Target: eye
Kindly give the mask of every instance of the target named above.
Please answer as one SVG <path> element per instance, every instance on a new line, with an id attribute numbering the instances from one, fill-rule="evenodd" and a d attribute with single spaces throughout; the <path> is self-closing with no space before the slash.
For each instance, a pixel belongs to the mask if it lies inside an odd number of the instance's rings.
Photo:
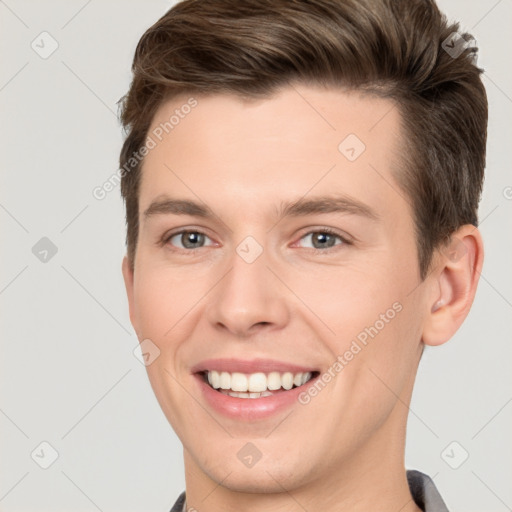
<path id="1" fill-rule="evenodd" d="M 182 249 L 196 249 L 204 247 L 205 240 L 211 240 L 208 236 L 201 232 L 192 230 L 185 230 L 173 234 L 167 237 L 164 241 L 165 243 L 169 243 L 175 247 Z M 213 243 L 206 245 L 214 245 Z"/>
<path id="2" fill-rule="evenodd" d="M 310 248 L 317 249 L 329 249 L 337 245 L 350 245 L 350 242 L 343 237 L 339 234 L 329 229 L 323 228 L 323 229 L 310 232 L 303 236 L 300 240 L 308 240 L 311 244 Z M 335 243 L 338 239 L 341 243 Z"/>

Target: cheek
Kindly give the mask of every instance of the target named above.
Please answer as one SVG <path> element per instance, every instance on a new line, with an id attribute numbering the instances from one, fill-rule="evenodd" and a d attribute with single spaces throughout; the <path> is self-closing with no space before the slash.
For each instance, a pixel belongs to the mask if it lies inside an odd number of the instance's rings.
<path id="1" fill-rule="evenodd" d="M 345 344 L 361 348 L 345 368 L 346 383 L 350 396 L 358 398 L 353 401 L 355 415 L 354 420 L 366 417 L 368 422 L 375 422 L 374 427 L 380 422 L 384 421 L 400 400 L 406 403 L 408 390 L 412 385 L 420 354 L 421 326 L 417 306 L 411 298 L 403 298 L 399 301 L 390 302 L 397 297 L 393 294 L 387 297 L 389 303 L 381 302 L 381 307 L 371 308 L 372 314 L 367 316 L 367 320 L 362 329 Z"/>
<path id="2" fill-rule="evenodd" d="M 189 277 L 185 271 L 174 272 L 168 269 L 158 267 L 153 269 L 141 269 L 135 280 L 134 287 L 134 298 L 140 335 L 151 339 L 158 345 L 172 335 L 175 330 L 186 324 L 189 315 L 193 315 L 194 306 L 204 294 L 200 287 L 200 280 L 194 277 Z"/>
<path id="3" fill-rule="evenodd" d="M 366 386 L 376 379 L 366 367 L 375 368 L 375 372 L 391 384 L 400 387 L 399 381 L 405 379 L 414 365 L 421 336 L 421 322 L 420 305 L 416 303 L 416 295 L 409 292 L 417 285 L 415 269 L 406 267 L 398 257 L 389 254 L 386 258 L 375 258 L 373 265 L 356 266 L 330 269 L 328 273 L 302 276 L 297 280 L 295 289 L 314 314 L 314 330 L 322 335 L 334 358 L 346 354 L 349 367 L 357 372 L 357 379 L 363 379 Z"/>
<path id="4" fill-rule="evenodd" d="M 376 323 L 379 331 L 383 330 L 381 316 L 383 315 L 387 325 L 396 315 L 396 304 L 394 309 L 393 304 L 403 301 L 403 295 L 399 278 L 393 279 L 389 272 L 375 272 L 376 264 L 359 267 L 327 268 L 324 272 L 304 273 L 295 277 L 295 281 L 291 286 L 297 296 L 301 298 L 315 316 L 324 326 L 318 333 L 326 332 L 327 327 L 338 341 L 355 337 L 369 327 Z"/>

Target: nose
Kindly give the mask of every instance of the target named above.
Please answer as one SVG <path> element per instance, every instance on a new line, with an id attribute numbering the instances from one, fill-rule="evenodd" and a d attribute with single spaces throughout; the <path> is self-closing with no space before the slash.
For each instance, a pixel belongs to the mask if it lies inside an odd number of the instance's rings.
<path id="1" fill-rule="evenodd" d="M 223 331 L 239 338 L 246 338 L 263 330 L 269 331 L 283 328 L 289 320 L 289 312 L 284 287 L 268 267 L 269 261 L 265 249 L 260 256 L 253 262 L 247 262 L 234 250 L 230 262 L 230 269 L 215 287 L 212 294 L 207 313 L 208 320 L 215 329 Z"/>

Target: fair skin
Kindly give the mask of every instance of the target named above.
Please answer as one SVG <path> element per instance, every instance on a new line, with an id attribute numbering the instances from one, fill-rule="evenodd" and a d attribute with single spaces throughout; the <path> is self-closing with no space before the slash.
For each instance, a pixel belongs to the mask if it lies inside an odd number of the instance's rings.
<path id="1" fill-rule="evenodd" d="M 412 389 L 423 345 L 440 345 L 458 330 L 473 302 L 483 258 L 482 239 L 475 226 L 462 226 L 455 234 L 460 256 L 453 258 L 445 251 L 435 252 L 434 265 L 424 282 L 420 279 L 411 207 L 392 174 L 401 143 L 400 114 L 389 100 L 300 84 L 286 87 L 270 98 L 245 102 L 231 95 L 194 96 L 199 103 L 145 158 L 139 195 L 139 235 L 133 272 L 126 257 L 122 264 L 132 322 L 140 342 L 149 338 L 161 352 L 146 370 L 162 410 L 184 445 L 187 505 L 200 512 L 253 511 L 418 511 L 409 491 L 404 466 L 405 428 Z M 325 374 L 364 329 L 372 325 L 397 302 L 402 307 L 357 354 L 306 405 L 295 399 L 276 409 L 259 414 L 257 405 L 276 396 L 243 399 L 224 395 L 210 388 L 195 371 L 206 361 L 220 358 L 242 366 L 268 359 Z M 295 201 L 342 195 L 373 210 L 373 218 L 352 207 L 347 210 L 279 216 L 282 206 Z M 164 207 L 145 213 L 152 203 L 167 199 L 191 200 L 211 209 L 213 216 L 183 214 Z M 367 147 L 356 160 L 350 162 L 337 148 L 348 134 L 355 134 Z M 165 121 L 188 99 L 186 95 L 163 103 L 154 117 L 152 128 Z M 249 264 L 236 247 L 250 235 L 263 251 Z M 239 453 L 242 448 L 261 457 L 249 467 Z M 215 406 L 208 397 L 220 398 L 225 408 Z M 326 238 L 321 228 L 329 228 L 336 233 Z M 195 232 L 191 237 L 177 233 L 184 230 Z M 241 245 L 253 252 L 255 245 Z M 316 381 L 303 384 L 303 391 Z"/>

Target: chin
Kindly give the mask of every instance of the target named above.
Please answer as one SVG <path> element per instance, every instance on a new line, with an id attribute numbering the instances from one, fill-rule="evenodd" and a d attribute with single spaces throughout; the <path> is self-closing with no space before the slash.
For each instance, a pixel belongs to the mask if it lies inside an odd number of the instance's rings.
<path id="1" fill-rule="evenodd" d="M 236 467 L 223 468 L 222 472 L 220 471 L 215 471 L 209 477 L 229 490 L 242 493 L 256 494 L 281 493 L 286 489 L 296 488 L 297 483 L 293 480 L 297 480 L 297 476 L 293 476 L 291 472 L 282 467 L 277 468 L 272 464 L 268 467 L 260 462 L 258 465 L 250 469 L 243 469 Z M 228 472 L 229 476 L 225 477 Z"/>
<path id="2" fill-rule="evenodd" d="M 222 450 L 222 455 L 218 453 L 211 453 L 206 460 L 204 452 L 195 455 L 195 462 L 202 472 L 215 482 L 232 491 L 243 493 L 256 493 L 260 494 L 273 493 L 281 493 L 286 489 L 298 488 L 307 478 L 307 472 L 311 472 L 311 465 L 300 460 L 285 459 L 286 454 L 273 452 L 271 457 L 262 454 L 261 458 L 250 467 L 246 466 L 237 456 L 239 445 L 245 446 L 246 442 L 237 443 L 237 449 L 233 450 L 234 456 L 225 456 L 230 450 Z M 239 456 L 242 461 L 244 456 Z"/>

